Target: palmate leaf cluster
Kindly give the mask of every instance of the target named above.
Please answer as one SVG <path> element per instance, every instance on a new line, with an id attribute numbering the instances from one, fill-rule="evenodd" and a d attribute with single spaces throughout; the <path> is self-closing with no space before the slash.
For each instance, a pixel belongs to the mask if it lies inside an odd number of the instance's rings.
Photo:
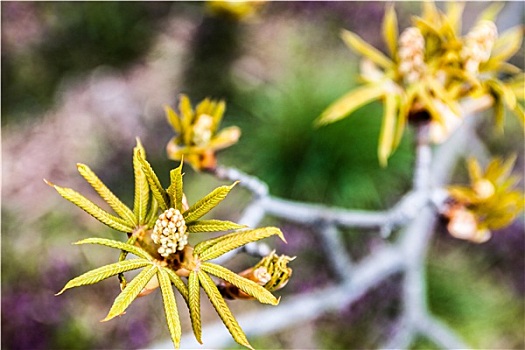
<path id="1" fill-rule="evenodd" d="M 195 108 L 192 107 L 190 99 L 182 93 L 179 98 L 178 113 L 169 106 L 165 106 L 166 116 L 176 135 L 168 142 L 167 149 L 168 158 L 179 161 L 183 159 L 192 166 L 195 170 L 212 169 L 216 166 L 215 152 L 221 149 L 231 146 L 237 142 L 241 133 L 239 128 L 235 126 L 230 126 L 219 131 L 219 126 L 225 111 L 226 105 L 224 101 L 217 101 L 207 98 L 197 104 Z"/>
<path id="2" fill-rule="evenodd" d="M 470 186 L 450 186 L 448 189 L 449 194 L 454 201 L 474 213 L 478 226 L 482 229 L 494 230 L 503 228 L 510 224 L 524 208 L 525 204 L 524 198 L 522 192 L 514 187 L 519 181 L 519 177 L 510 175 L 517 157 L 513 156 L 506 160 L 499 158 L 495 158 L 489 163 L 484 171 L 476 160 L 472 158 L 468 160 L 468 169 L 470 180 Z"/>
<path id="3" fill-rule="evenodd" d="M 57 186 L 50 183 L 62 196 L 75 204 L 109 227 L 128 233 L 128 242 L 123 242 L 101 238 L 88 238 L 75 244 L 97 244 L 121 250 L 119 261 L 87 272 L 69 281 L 58 295 L 70 288 L 97 283 L 112 276 L 119 276 L 123 281 L 122 274 L 133 270 L 142 269 L 130 282 L 121 284 L 122 291 L 117 297 L 103 321 L 107 321 L 124 313 L 133 300 L 150 292 L 151 286 L 160 286 L 167 323 L 174 346 L 179 347 L 181 335 L 181 327 L 172 285 L 177 289 L 184 299 L 189 310 L 195 336 L 201 343 L 200 298 L 200 287 L 204 290 L 218 314 L 235 340 L 240 344 L 251 348 L 247 339 L 210 275 L 215 276 L 234 285 L 247 294 L 263 303 L 274 305 L 278 304 L 278 299 L 262 286 L 227 269 L 209 261 L 246 244 L 275 235 L 284 240 L 284 236 L 278 228 L 272 227 L 249 229 L 233 222 L 220 220 L 201 220 L 201 218 L 221 202 L 235 185 L 219 187 L 191 206 L 186 205 L 183 192 L 182 163 L 170 173 L 170 184 L 167 189 L 163 188 L 157 176 L 145 158 L 144 148 L 138 142 L 133 155 L 133 163 L 135 174 L 135 189 L 134 210 L 130 209 L 115 196 L 86 165 L 78 165 L 79 171 L 115 212 L 118 216 L 109 213 L 97 206 L 85 197 L 70 189 Z M 188 233 L 234 231 L 218 237 L 202 241 L 194 247 L 187 246 L 168 257 L 159 256 L 158 247 L 151 239 L 151 233 L 160 213 L 172 208 L 179 210 L 182 214 Z M 128 253 L 137 257 L 125 260 Z"/>
<path id="4" fill-rule="evenodd" d="M 490 95 L 494 97 L 495 125 L 502 130 L 505 107 L 516 114 L 521 122 L 525 122 L 525 116 L 523 108 L 518 101 L 525 99 L 523 86 L 524 76 L 520 69 L 506 62 L 511 57 L 520 49 L 523 35 L 522 27 L 514 27 L 501 34 L 493 43 L 485 43 L 490 51 L 488 60 L 482 60 L 475 69 L 470 68 L 464 54 L 469 40 L 468 35 L 461 37 L 461 18 L 464 4 L 453 2 L 447 3 L 445 13 L 439 11 L 433 2 L 423 2 L 423 12 L 421 17 L 413 17 L 411 26 L 399 36 L 397 17 L 392 6 L 388 7 L 382 25 L 382 32 L 390 57 L 368 44 L 356 34 L 346 30 L 342 31 L 341 36 L 346 45 L 363 57 L 361 68 L 361 78 L 363 85 L 347 93 L 324 110 L 316 122 L 317 126 L 335 122 L 350 115 L 359 108 L 375 100 L 384 101 L 383 118 L 378 148 L 378 157 L 381 164 L 386 165 L 389 157 L 398 146 L 408 122 L 416 119 L 418 115 L 431 118 L 431 136 L 434 142 L 442 142 L 461 123 L 462 113 L 458 103 L 464 98 Z M 407 62 L 406 51 L 415 47 L 403 47 L 400 39 L 407 30 L 413 30 L 421 36 L 424 46 L 417 61 L 419 70 L 417 79 L 407 79 L 405 72 L 412 62 Z M 479 17 L 471 32 L 478 30 L 478 26 L 492 22 L 501 6 L 496 4 L 486 9 Z M 503 81 L 498 77 L 502 73 L 512 76 L 510 80 Z"/>

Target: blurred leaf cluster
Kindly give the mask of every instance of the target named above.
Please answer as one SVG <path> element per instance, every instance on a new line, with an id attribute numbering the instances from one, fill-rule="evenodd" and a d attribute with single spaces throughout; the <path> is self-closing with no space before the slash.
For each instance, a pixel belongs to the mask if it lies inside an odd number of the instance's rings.
<path id="1" fill-rule="evenodd" d="M 398 146 L 407 122 L 430 122 L 433 142 L 443 142 L 460 123 L 463 116 L 459 103 L 464 98 L 474 98 L 489 94 L 495 98 L 495 124 L 502 131 L 504 120 L 504 106 L 514 112 L 523 123 L 525 119 L 523 108 L 516 99 L 525 99 L 523 88 L 524 75 L 519 68 L 506 61 L 520 50 L 523 36 L 522 28 L 517 26 L 498 36 L 497 28 L 493 21 L 501 8 L 499 4 L 492 5 L 481 13 L 474 26 L 465 36 L 461 37 L 462 15 L 464 4 L 452 2 L 447 4 L 446 12 L 441 12 L 432 1 L 422 3 L 422 17 L 413 17 L 413 24 L 398 35 L 398 22 L 394 7 L 388 7 L 382 23 L 382 33 L 391 57 L 388 57 L 351 31 L 343 30 L 341 35 L 346 44 L 363 58 L 361 66 L 361 80 L 366 84 L 346 94 L 328 107 L 317 120 L 317 124 L 322 125 L 332 123 L 346 117 L 364 105 L 378 99 L 384 101 L 383 122 L 379 139 L 378 154 L 379 160 L 384 167 L 390 155 Z M 502 81 L 499 76 L 503 73 L 513 76 L 514 80 Z"/>

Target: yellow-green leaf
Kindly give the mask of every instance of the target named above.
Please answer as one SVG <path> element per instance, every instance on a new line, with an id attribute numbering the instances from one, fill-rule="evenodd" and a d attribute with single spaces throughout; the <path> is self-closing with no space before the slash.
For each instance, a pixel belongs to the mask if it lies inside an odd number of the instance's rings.
<path id="1" fill-rule="evenodd" d="M 214 259 L 226 253 L 227 252 L 242 246 L 248 243 L 257 241 L 277 234 L 284 242 L 285 240 L 283 234 L 278 228 L 272 227 L 266 227 L 264 228 L 260 228 L 233 233 L 217 238 L 211 240 L 214 244 L 206 247 L 206 240 L 202 246 L 198 246 L 202 243 L 200 243 L 196 246 L 194 252 L 199 255 L 201 261 L 204 261 Z M 207 249 L 201 251 L 203 245 Z"/>
<path id="2" fill-rule="evenodd" d="M 377 64 L 385 69 L 393 69 L 394 62 L 391 60 L 380 51 L 369 44 L 354 33 L 347 30 L 341 30 L 341 36 L 343 40 L 350 48 L 354 49 L 357 53 L 362 55 L 368 58 Z"/>
<path id="3" fill-rule="evenodd" d="M 522 124 L 522 125 L 525 124 L 525 111 L 522 106 L 518 103 L 516 103 L 516 105 L 513 111 L 516 115 Z"/>
<path id="4" fill-rule="evenodd" d="M 162 295 L 167 324 L 169 329 L 171 338 L 175 348 L 179 348 L 181 336 L 182 334 L 180 320 L 177 308 L 176 300 L 174 295 L 169 276 L 164 269 L 159 269 L 157 275 Z"/>
<path id="5" fill-rule="evenodd" d="M 168 122 L 172 127 L 176 133 L 180 134 L 184 133 L 183 132 L 182 126 L 180 118 L 177 114 L 169 105 L 165 105 L 164 108 L 166 116 Z"/>
<path id="6" fill-rule="evenodd" d="M 446 17 L 450 23 L 452 29 L 454 34 L 461 34 L 462 16 L 465 4 L 462 2 L 450 1 L 452 2 L 446 2 Z"/>
<path id="7" fill-rule="evenodd" d="M 490 86 L 492 90 L 496 95 L 496 99 L 502 99 L 509 109 L 513 110 L 517 102 L 516 100 L 516 96 L 511 88 L 510 88 L 498 80 L 492 79 L 485 82 Z"/>
<path id="8" fill-rule="evenodd" d="M 217 188 L 207 195 L 198 201 L 185 212 L 183 214 L 185 220 L 187 224 L 188 224 L 198 219 L 207 213 L 221 202 L 227 195 L 230 191 L 237 183 L 236 182 L 229 186 L 221 186 Z"/>
<path id="9" fill-rule="evenodd" d="M 187 225 L 187 231 L 190 233 L 216 232 L 242 229 L 248 227 L 245 225 L 241 225 L 230 221 L 214 220 L 199 220 Z"/>
<path id="10" fill-rule="evenodd" d="M 492 50 L 492 54 L 486 64 L 489 65 L 493 62 L 504 62 L 506 61 L 519 51 L 523 37 L 523 30 L 521 26 L 517 26 L 509 29 L 502 34 L 496 41 Z"/>
<path id="11" fill-rule="evenodd" d="M 158 218 L 158 204 L 155 198 L 151 198 L 151 205 L 148 213 L 145 220 L 146 226 L 146 227 L 150 228 L 154 227 L 155 223 Z"/>
<path id="12" fill-rule="evenodd" d="M 182 128 L 184 132 L 183 136 L 185 145 L 190 144 L 192 134 L 191 129 L 191 125 L 195 116 L 192 107 L 191 103 L 189 99 L 185 94 L 181 94 L 179 100 L 179 110 L 182 115 Z"/>
<path id="13" fill-rule="evenodd" d="M 236 143 L 240 137 L 242 131 L 236 126 L 230 126 L 219 131 L 210 141 L 206 148 L 214 150 L 218 150 L 226 148 Z"/>
<path id="14" fill-rule="evenodd" d="M 171 206 L 181 211 L 182 212 L 183 185 L 182 174 L 182 168 L 183 162 L 181 159 L 180 166 L 170 171 L 170 185 L 167 190 L 167 192 L 170 197 L 171 202 Z"/>
<path id="15" fill-rule="evenodd" d="M 244 333 L 225 302 L 213 281 L 207 274 L 202 271 L 198 271 L 197 273 L 201 285 L 208 296 L 213 306 L 235 341 L 241 345 L 251 349 L 254 349 L 249 343 Z"/>
<path id="16" fill-rule="evenodd" d="M 110 320 L 115 317 L 121 315 L 144 288 L 151 279 L 155 275 L 159 268 L 155 265 L 151 265 L 151 266 L 144 268 L 132 281 L 127 284 L 126 288 L 118 295 L 113 304 L 108 314 L 101 322 L 105 322 Z"/>
<path id="17" fill-rule="evenodd" d="M 104 224 L 118 231 L 129 233 L 133 231 L 133 227 L 123 220 L 115 216 L 108 213 L 96 205 L 79 193 L 69 188 L 65 188 L 55 185 L 45 179 L 44 181 L 49 185 L 55 188 L 62 197 L 73 203 Z"/>
<path id="18" fill-rule="evenodd" d="M 140 247 L 122 242 L 103 238 L 88 238 L 82 240 L 75 243 L 75 245 L 92 244 L 96 244 L 118 249 L 121 250 L 126 251 L 146 260 L 152 261 L 153 259 L 150 254 Z"/>
<path id="19" fill-rule="evenodd" d="M 210 108 L 212 105 L 212 103 L 209 98 L 206 98 L 199 103 L 197 105 L 195 108 L 195 116 L 199 116 L 203 114 L 205 114 L 209 115 L 210 113 Z"/>
<path id="20" fill-rule="evenodd" d="M 386 93 L 382 84 L 380 82 L 375 84 L 370 84 L 356 88 L 343 96 L 330 105 L 327 109 L 325 109 L 315 123 L 318 127 L 319 126 L 335 122 L 345 117 L 364 105 L 369 103 L 372 101 L 377 99 Z"/>
<path id="21" fill-rule="evenodd" d="M 393 5 L 388 5 L 384 17 L 382 26 L 383 36 L 391 55 L 393 58 L 397 57 L 398 33 L 398 25 L 396 13 Z"/>
<path id="22" fill-rule="evenodd" d="M 422 14 L 425 19 L 429 21 L 435 22 L 439 22 L 441 15 L 440 17 L 440 13 L 438 10 L 434 1 L 426 1 L 422 3 Z"/>
<path id="23" fill-rule="evenodd" d="M 132 226 L 136 226 L 138 223 L 136 218 L 133 212 L 113 194 L 88 166 L 84 164 L 78 163 L 77 168 L 79 172 L 101 197 L 122 219 L 126 221 L 128 225 Z"/>
<path id="24" fill-rule="evenodd" d="M 393 149 L 396 149 L 400 143 L 402 139 L 404 132 L 408 119 L 409 112 L 412 105 L 414 99 L 417 93 L 417 86 L 411 85 L 413 86 L 408 87 L 404 94 L 400 95 L 400 104 L 398 108 L 398 114 Z"/>
<path id="25" fill-rule="evenodd" d="M 215 105 L 215 106 L 212 113 L 213 120 L 212 129 L 212 133 L 216 132 L 220 124 L 222 118 L 226 109 L 226 105 L 225 101 L 221 100 Z"/>
<path id="26" fill-rule="evenodd" d="M 502 2 L 494 2 L 484 10 L 482 11 L 478 17 L 476 22 L 483 20 L 495 21 L 496 18 L 499 13 L 506 3 Z"/>
<path id="27" fill-rule="evenodd" d="M 189 305 L 189 292 L 187 287 L 182 280 L 181 277 L 177 275 L 174 271 L 169 268 L 163 266 L 162 270 L 167 273 L 171 281 L 183 297 L 188 305 Z"/>
<path id="28" fill-rule="evenodd" d="M 137 218 L 140 225 L 144 225 L 146 221 L 149 199 L 149 187 L 148 182 L 138 157 L 139 149 L 145 156 L 145 150 L 137 137 L 137 144 L 133 151 L 133 165 L 135 182 L 134 199 L 134 204 L 133 211 L 136 218 Z"/>
<path id="29" fill-rule="evenodd" d="M 478 162 L 475 158 L 468 158 L 467 162 L 467 166 L 470 180 L 473 183 L 483 178 L 483 173 L 481 168 Z"/>
<path id="30" fill-rule="evenodd" d="M 138 158 L 144 172 L 148 181 L 151 191 L 159 206 L 161 210 L 166 211 L 169 207 L 169 200 L 168 196 L 166 192 L 162 186 L 157 176 L 149 163 L 144 157 L 140 149 L 138 153 Z"/>
<path id="31" fill-rule="evenodd" d="M 202 338 L 201 340 L 202 331 L 200 313 L 200 288 L 199 279 L 196 271 L 191 271 L 188 278 L 189 300 L 189 305 L 190 316 L 192 324 L 192 328 L 195 336 L 198 342 L 202 344 Z"/>
<path id="32" fill-rule="evenodd" d="M 397 110 L 398 104 L 395 95 L 387 94 L 385 97 L 384 111 L 382 125 L 379 140 L 378 155 L 381 166 L 386 167 L 388 158 L 392 152 L 393 147 Z"/>
<path id="33" fill-rule="evenodd" d="M 69 281 L 60 292 L 55 295 L 60 295 L 66 290 L 75 287 L 86 285 L 94 284 L 99 282 L 110 277 L 117 275 L 124 272 L 134 270 L 152 264 L 152 263 L 146 260 L 140 259 L 131 259 L 107 265 L 87 272 Z"/>
<path id="34" fill-rule="evenodd" d="M 249 295 L 255 298 L 262 303 L 273 305 L 277 305 L 279 301 L 276 297 L 267 290 L 258 284 L 235 273 L 219 265 L 207 262 L 203 262 L 201 265 L 201 269 L 210 274 L 220 278 L 232 284 Z"/>

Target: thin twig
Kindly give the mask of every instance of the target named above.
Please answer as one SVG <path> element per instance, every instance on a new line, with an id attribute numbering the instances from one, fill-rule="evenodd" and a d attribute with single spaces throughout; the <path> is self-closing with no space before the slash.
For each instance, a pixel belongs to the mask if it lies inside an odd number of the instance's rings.
<path id="1" fill-rule="evenodd" d="M 339 231 L 336 226 L 323 223 L 319 223 L 321 227 L 317 230 L 322 240 L 326 254 L 336 275 L 340 281 L 346 281 L 350 279 L 353 273 L 353 264 L 345 246 Z"/>

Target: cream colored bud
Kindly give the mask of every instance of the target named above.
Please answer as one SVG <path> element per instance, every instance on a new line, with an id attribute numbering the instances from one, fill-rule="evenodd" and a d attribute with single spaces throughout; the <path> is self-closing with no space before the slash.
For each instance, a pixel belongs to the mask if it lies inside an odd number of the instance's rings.
<path id="1" fill-rule="evenodd" d="M 451 235 L 457 238 L 461 239 L 474 241 L 477 235 L 478 231 L 478 224 L 474 213 L 466 209 L 457 209 L 453 211 L 450 220 L 447 226 L 447 229 Z"/>
<path id="2" fill-rule="evenodd" d="M 473 186 L 473 188 L 476 193 L 480 199 L 486 199 L 492 196 L 495 192 L 495 188 L 491 181 L 490 181 L 486 179 L 483 179 L 476 181 Z"/>
<path id="3" fill-rule="evenodd" d="M 402 32 L 399 39 L 398 56 L 399 65 L 398 66 L 398 71 L 403 77 L 406 83 L 410 84 L 420 80 L 426 69 L 426 66 L 424 62 L 425 42 L 420 30 L 415 27 L 409 27 Z"/>
<path id="4" fill-rule="evenodd" d="M 255 279 L 259 285 L 263 286 L 271 280 L 271 276 L 268 272 L 266 268 L 267 267 L 262 266 L 257 268 L 253 271 L 253 275 Z"/>

